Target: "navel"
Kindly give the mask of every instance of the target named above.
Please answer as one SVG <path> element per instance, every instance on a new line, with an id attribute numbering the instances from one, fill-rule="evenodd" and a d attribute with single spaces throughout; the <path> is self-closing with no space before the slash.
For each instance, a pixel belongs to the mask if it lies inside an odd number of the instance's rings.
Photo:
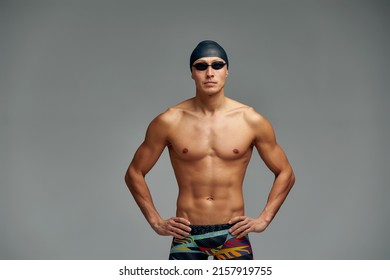
<path id="1" fill-rule="evenodd" d="M 188 153 L 188 149 L 186 148 L 185 148 L 181 151 L 185 154 Z"/>
<path id="2" fill-rule="evenodd" d="M 214 199 L 214 197 L 212 196 L 208 196 L 206 199 L 210 201 L 213 201 Z"/>
<path id="3" fill-rule="evenodd" d="M 237 149 L 235 149 L 232 151 L 236 154 L 240 153 L 239 152 L 239 150 Z"/>

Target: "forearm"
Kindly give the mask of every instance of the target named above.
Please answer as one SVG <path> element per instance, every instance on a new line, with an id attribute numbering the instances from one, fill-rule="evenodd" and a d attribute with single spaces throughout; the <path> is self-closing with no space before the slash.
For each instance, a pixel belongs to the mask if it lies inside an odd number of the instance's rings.
<path id="1" fill-rule="evenodd" d="M 126 172 L 125 179 L 126 184 L 140 209 L 146 219 L 153 228 L 155 224 L 162 219 L 154 205 L 152 197 L 146 182 L 143 174 L 132 169 L 132 168 L 128 168 L 130 169 Z"/>
<path id="2" fill-rule="evenodd" d="M 265 222 L 268 226 L 276 215 L 289 193 L 295 182 L 295 176 L 291 168 L 290 168 L 278 174 L 275 179 L 272 187 L 265 207 L 261 213 L 258 218 Z"/>

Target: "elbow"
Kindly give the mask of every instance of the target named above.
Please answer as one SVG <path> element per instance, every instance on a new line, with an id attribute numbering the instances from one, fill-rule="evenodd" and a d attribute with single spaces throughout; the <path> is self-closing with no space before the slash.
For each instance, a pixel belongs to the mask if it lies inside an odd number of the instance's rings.
<path id="1" fill-rule="evenodd" d="M 127 186 L 131 185 L 130 184 L 131 179 L 130 178 L 129 170 L 127 170 L 124 177 L 124 180 Z"/>
<path id="2" fill-rule="evenodd" d="M 289 184 L 288 184 L 290 189 L 294 186 L 295 182 L 296 179 L 295 174 L 292 169 L 291 169 L 289 177 Z"/>
<path id="3" fill-rule="evenodd" d="M 290 167 L 281 171 L 280 173 L 276 174 L 275 175 L 275 180 L 281 180 L 279 181 L 284 183 L 282 183 L 285 187 L 285 189 L 288 193 L 294 185 L 296 180 L 295 175 L 291 167 Z"/>
<path id="4" fill-rule="evenodd" d="M 125 174 L 124 179 L 125 182 L 129 189 L 131 190 L 131 189 L 134 184 L 135 179 L 136 181 L 136 177 L 138 173 L 134 168 L 130 165 Z"/>

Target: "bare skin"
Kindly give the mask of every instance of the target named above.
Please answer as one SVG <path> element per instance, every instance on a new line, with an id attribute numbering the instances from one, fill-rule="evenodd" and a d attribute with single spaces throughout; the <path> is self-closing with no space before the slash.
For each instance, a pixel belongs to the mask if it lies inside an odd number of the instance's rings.
<path id="1" fill-rule="evenodd" d="M 182 238 L 188 236 L 191 230 L 190 225 L 232 224 L 230 232 L 240 238 L 251 232 L 263 232 L 271 222 L 283 203 L 295 181 L 294 173 L 283 150 L 277 143 L 272 126 L 266 119 L 250 107 L 226 97 L 223 92 L 228 72 L 226 66 L 218 71 L 210 67 L 204 71 L 199 71 L 193 68 L 192 73 L 196 88 L 196 96 L 172 107 L 155 118 L 148 127 L 144 141 L 138 149 L 125 175 L 125 181 L 134 198 L 151 227 L 160 235 Z M 157 161 L 165 148 L 168 148 L 171 161 L 179 188 L 176 216 L 168 219 L 162 218 L 155 207 L 145 177 Z M 256 218 L 246 216 L 244 211 L 243 182 L 247 166 L 252 155 L 254 147 L 262 159 L 275 176 L 266 205 Z M 206 57 L 198 60 L 209 64 L 222 59 L 215 57 Z"/>

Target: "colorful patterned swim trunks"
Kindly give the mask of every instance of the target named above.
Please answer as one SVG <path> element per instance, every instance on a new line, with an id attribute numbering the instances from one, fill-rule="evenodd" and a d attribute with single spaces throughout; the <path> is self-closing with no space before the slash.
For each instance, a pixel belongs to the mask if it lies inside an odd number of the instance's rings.
<path id="1" fill-rule="evenodd" d="M 169 258 L 171 260 L 206 260 L 211 256 L 217 260 L 253 260 L 253 254 L 250 242 L 248 236 L 241 238 L 234 237 L 229 231 L 229 228 L 233 225 L 223 224 L 221 225 L 197 225 L 191 226 L 192 229 L 189 236 L 182 239 L 173 238 Z"/>

